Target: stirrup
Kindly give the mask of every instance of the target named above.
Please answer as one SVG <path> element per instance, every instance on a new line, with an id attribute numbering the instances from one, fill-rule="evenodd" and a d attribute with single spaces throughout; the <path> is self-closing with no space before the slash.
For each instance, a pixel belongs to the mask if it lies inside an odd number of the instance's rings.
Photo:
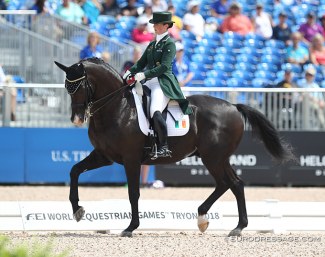
<path id="1" fill-rule="evenodd" d="M 171 157 L 172 152 L 169 150 L 167 145 L 160 146 L 158 150 L 156 146 L 155 148 L 155 152 L 153 152 L 153 154 L 151 158 L 153 160 L 154 160 L 160 157 L 160 158 Z"/>

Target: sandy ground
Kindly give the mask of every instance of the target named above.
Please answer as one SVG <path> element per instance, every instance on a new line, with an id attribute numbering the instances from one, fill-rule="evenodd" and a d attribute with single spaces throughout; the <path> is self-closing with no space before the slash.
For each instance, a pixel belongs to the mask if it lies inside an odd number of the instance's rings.
<path id="1" fill-rule="evenodd" d="M 67 250 L 69 257 L 97 257 L 113 256 L 120 257 L 124 256 L 147 257 L 173 256 L 177 257 L 200 256 L 287 256 L 325 256 L 325 233 L 317 232 L 304 233 L 264 234 L 244 231 L 242 238 L 228 238 L 226 232 L 179 232 L 135 232 L 133 238 L 123 238 L 113 234 L 101 234 L 93 232 L 54 232 L 50 233 L 40 232 L 7 232 L 3 233 L 11 239 L 11 246 L 25 242 L 32 251 L 35 243 L 45 245 L 50 239 L 53 243 L 53 250 L 56 254 Z M 246 201 L 256 201 L 268 199 L 277 199 L 281 201 L 320 201 L 325 202 L 325 188 L 284 188 L 246 187 Z M 68 199 L 69 188 L 65 186 L 0 186 L 0 201 L 46 200 L 51 201 Z M 180 200 L 203 200 L 212 192 L 214 188 L 166 188 L 162 189 L 141 189 L 141 199 Z M 79 188 L 80 200 L 127 199 L 127 187 L 87 187 L 83 186 Z M 219 201 L 235 201 L 231 192 L 227 192 Z"/>

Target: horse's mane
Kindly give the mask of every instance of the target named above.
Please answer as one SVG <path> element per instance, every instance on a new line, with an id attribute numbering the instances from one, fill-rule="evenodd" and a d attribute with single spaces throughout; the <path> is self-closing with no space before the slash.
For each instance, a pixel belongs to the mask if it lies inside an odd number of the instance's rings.
<path id="1" fill-rule="evenodd" d="M 101 59 L 96 57 L 92 57 L 90 58 L 84 59 L 80 61 L 81 63 L 86 62 L 88 62 L 100 65 L 102 66 L 115 77 L 122 82 L 123 82 L 123 80 L 121 76 L 117 70 L 109 64 L 105 62 Z"/>

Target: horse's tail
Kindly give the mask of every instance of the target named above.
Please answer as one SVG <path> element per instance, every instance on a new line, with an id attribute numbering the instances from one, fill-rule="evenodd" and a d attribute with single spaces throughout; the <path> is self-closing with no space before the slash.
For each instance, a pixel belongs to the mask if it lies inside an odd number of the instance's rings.
<path id="1" fill-rule="evenodd" d="M 291 145 L 287 143 L 280 137 L 278 132 L 274 126 L 262 113 L 255 109 L 246 105 L 240 104 L 235 104 L 236 108 L 242 115 L 246 123 L 248 121 L 252 128 L 252 132 L 253 136 L 257 136 L 264 144 L 269 153 L 278 161 L 283 162 L 287 162 L 293 160 L 297 160 L 293 153 Z"/>

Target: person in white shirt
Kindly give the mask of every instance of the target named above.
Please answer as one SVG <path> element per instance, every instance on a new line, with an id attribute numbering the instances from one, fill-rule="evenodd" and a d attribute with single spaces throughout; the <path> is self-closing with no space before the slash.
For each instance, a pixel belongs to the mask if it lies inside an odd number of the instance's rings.
<path id="1" fill-rule="evenodd" d="M 265 38 L 265 39 L 269 39 L 272 37 L 273 33 L 273 28 L 272 30 L 273 24 L 273 22 L 271 16 L 267 13 L 263 11 L 263 6 L 261 3 L 257 3 L 256 6 L 256 13 L 252 18 L 252 22 L 255 28 L 255 33 Z"/>
<path id="2" fill-rule="evenodd" d="M 199 12 L 199 6 L 200 2 L 198 1 L 193 0 L 188 3 L 187 8 L 188 12 L 184 15 L 183 19 L 184 29 L 193 33 L 198 41 L 203 37 L 204 33 L 205 25 L 205 21 L 201 14 Z"/>

